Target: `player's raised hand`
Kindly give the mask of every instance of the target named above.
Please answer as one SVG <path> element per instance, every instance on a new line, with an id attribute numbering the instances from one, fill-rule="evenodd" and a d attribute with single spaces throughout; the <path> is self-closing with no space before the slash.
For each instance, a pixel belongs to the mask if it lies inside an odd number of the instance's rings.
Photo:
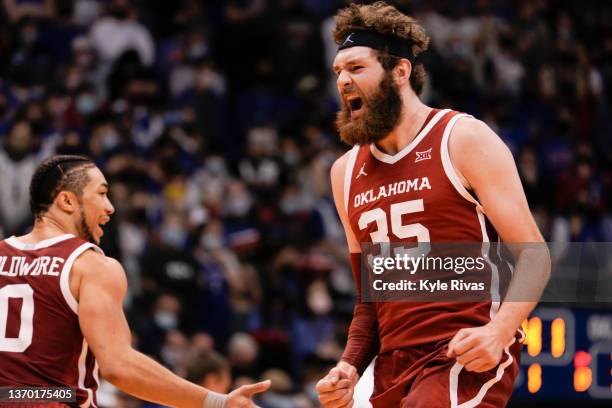
<path id="1" fill-rule="evenodd" d="M 252 402 L 252 397 L 256 394 L 261 393 L 265 391 L 269 388 L 271 384 L 271 380 L 268 380 L 257 383 L 242 386 L 235 390 L 230 393 L 226 404 L 224 408 L 248 408 L 257 407 L 253 401 Z"/>
<path id="2" fill-rule="evenodd" d="M 341 360 L 335 367 L 331 369 L 329 373 L 317 383 L 316 390 L 322 405 L 326 408 L 350 408 L 353 404 L 353 399 L 354 389 L 359 377 L 354 366 Z"/>
<path id="3" fill-rule="evenodd" d="M 467 371 L 482 372 L 487 371 L 498 365 L 502 357 L 504 347 L 507 346 L 512 339 L 507 339 L 505 335 L 490 324 L 484 326 L 473 328 L 460 329 L 449 343 L 447 355 L 450 358 L 455 358 Z"/>

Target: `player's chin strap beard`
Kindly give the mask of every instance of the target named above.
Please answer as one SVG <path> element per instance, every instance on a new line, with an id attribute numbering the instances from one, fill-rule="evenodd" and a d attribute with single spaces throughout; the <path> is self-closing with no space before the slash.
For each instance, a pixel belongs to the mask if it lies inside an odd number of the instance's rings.
<path id="1" fill-rule="evenodd" d="M 95 241 L 92 233 L 86 222 L 84 208 L 82 204 L 79 199 L 79 207 L 81 214 L 81 223 L 80 228 L 82 232 L 84 239 L 89 242 L 94 244 L 98 244 Z"/>

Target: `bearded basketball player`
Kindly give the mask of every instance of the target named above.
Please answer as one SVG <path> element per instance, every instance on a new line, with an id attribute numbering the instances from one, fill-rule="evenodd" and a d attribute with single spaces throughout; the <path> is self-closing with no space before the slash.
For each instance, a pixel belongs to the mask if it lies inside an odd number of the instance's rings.
<path id="1" fill-rule="evenodd" d="M 342 103 L 336 122 L 341 138 L 353 148 L 334 163 L 331 170 L 331 182 L 335 203 L 346 233 L 357 291 L 357 301 L 346 347 L 341 360 L 317 385 L 320 402 L 327 408 L 353 407 L 354 385 L 375 356 L 373 392 L 369 401 L 376 408 L 504 407 L 509 400 L 519 368 L 521 323 L 536 305 L 536 301 L 514 302 L 373 302 L 361 302 L 360 243 L 400 242 L 411 239 L 421 242 L 481 242 L 540 243 L 543 239 L 530 212 L 511 153 L 495 133 L 482 122 L 468 115 L 447 109 L 436 109 L 425 105 L 419 98 L 425 74 L 418 57 L 427 47 L 429 39 L 417 21 L 382 1 L 371 5 L 351 5 L 339 11 L 335 18 L 334 38 L 339 47 L 333 66 Z M 543 266 L 537 271 L 527 271 L 529 283 L 540 295 L 550 272 L 550 258 L 543 244 L 540 251 L 513 251 L 517 266 L 506 299 L 518 299 L 514 280 L 524 279 L 528 256 Z M 421 188 L 401 190 L 389 187 L 384 197 L 374 197 L 367 192 L 415 178 L 422 181 Z"/>
<path id="2" fill-rule="evenodd" d="M 55 156 L 38 165 L 30 184 L 31 208 L 36 218 L 32 233 L 19 237 L 14 236 L 0 242 L 0 387 L 69 387 L 75 390 L 76 402 L 70 405 L 83 407 L 96 406 L 96 390 L 101 376 L 125 392 L 142 399 L 169 406 L 192 407 L 255 407 L 250 397 L 269 388 L 269 381 L 241 387 L 229 394 L 218 394 L 184 380 L 131 347 L 130 331 L 122 307 L 127 288 L 125 272 L 117 261 L 104 255 L 97 245 L 103 233 L 103 226 L 109 221 L 114 209 L 107 195 L 109 186 L 104 176 L 90 159 L 79 156 Z M 58 403 L 30 403 L 29 406 L 62 406 Z"/>

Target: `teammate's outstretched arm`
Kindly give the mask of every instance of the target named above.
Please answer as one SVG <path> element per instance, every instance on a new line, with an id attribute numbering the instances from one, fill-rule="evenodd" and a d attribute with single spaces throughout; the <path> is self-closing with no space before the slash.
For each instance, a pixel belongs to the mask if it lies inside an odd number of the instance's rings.
<path id="1" fill-rule="evenodd" d="M 474 191 L 485 213 L 505 243 L 518 243 L 510 248 L 515 258 L 516 265 L 512 280 L 506 296 L 510 301 L 503 302 L 497 314 L 487 326 L 460 330 L 449 344 L 449 356 L 454 357 L 470 371 L 483 372 L 495 367 L 500 361 L 503 349 L 512 341 L 516 331 L 535 306 L 548 280 L 550 273 L 550 257 L 546 246 L 530 211 L 511 152 L 498 136 L 483 122 L 475 119 L 463 118 L 457 122 L 449 140 L 449 150 L 452 162 L 464 186 Z M 540 243 L 537 245 L 519 245 L 525 243 Z M 515 300 L 524 299 L 521 303 Z"/>
<path id="2" fill-rule="evenodd" d="M 123 311 L 123 303 L 127 290 L 127 280 L 122 267 L 116 260 L 88 250 L 76 260 L 71 273 L 71 290 L 79 302 L 78 312 L 81 329 L 98 362 L 102 376 L 107 380 L 125 392 L 142 399 L 169 406 L 203 408 L 214 408 L 255 407 L 250 397 L 269 388 L 271 382 L 267 381 L 241 387 L 229 394 L 218 394 L 184 380 L 150 358 L 132 348 L 130 330 Z"/>
<path id="3" fill-rule="evenodd" d="M 351 266 L 357 289 L 353 319 L 351 323 L 346 347 L 340 362 L 322 379 L 317 384 L 316 389 L 320 400 L 325 408 L 335 408 L 352 407 L 354 390 L 360 375 L 379 351 L 379 342 L 376 315 L 371 303 L 361 303 L 360 265 L 361 248 L 350 227 L 347 214 L 344 205 L 344 182 L 348 153 L 338 159 L 331 168 L 331 178 L 332 190 L 336 207 L 343 225 L 348 244 L 351 260 Z"/>

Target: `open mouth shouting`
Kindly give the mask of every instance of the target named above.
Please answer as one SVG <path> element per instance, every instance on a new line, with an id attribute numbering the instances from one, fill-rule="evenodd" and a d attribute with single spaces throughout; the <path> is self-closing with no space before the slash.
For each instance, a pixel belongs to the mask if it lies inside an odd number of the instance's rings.
<path id="1" fill-rule="evenodd" d="M 352 95 L 350 96 L 345 97 L 346 104 L 349 108 L 351 112 L 351 118 L 355 118 L 359 116 L 362 110 L 363 106 L 363 102 L 360 96 Z"/>

